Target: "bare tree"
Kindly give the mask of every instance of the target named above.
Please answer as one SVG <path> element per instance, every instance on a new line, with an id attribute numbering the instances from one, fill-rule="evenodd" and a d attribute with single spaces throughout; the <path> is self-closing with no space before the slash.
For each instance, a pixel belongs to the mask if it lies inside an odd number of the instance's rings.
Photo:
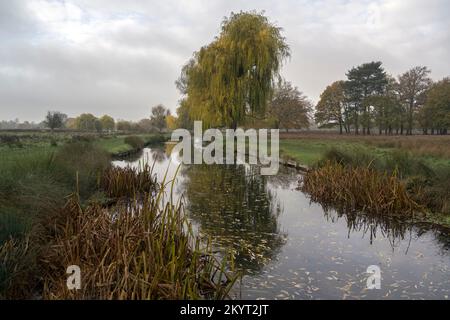
<path id="1" fill-rule="evenodd" d="M 162 104 L 160 104 L 152 108 L 150 120 L 151 120 L 153 126 L 159 130 L 160 133 L 165 127 L 166 129 L 166 116 L 170 115 L 170 111 L 165 108 Z"/>
<path id="2" fill-rule="evenodd" d="M 278 128 L 283 128 L 287 130 L 294 128 L 309 128 L 309 113 L 312 108 L 311 102 L 297 88 L 292 86 L 290 82 L 282 81 L 275 90 L 274 95 L 269 107 L 269 113 L 275 120 Z"/>

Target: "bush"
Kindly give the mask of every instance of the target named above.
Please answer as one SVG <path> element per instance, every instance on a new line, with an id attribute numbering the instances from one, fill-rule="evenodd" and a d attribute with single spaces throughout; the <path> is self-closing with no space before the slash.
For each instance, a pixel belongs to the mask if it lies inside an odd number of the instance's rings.
<path id="1" fill-rule="evenodd" d="M 55 173 L 59 181 L 63 181 L 65 184 L 70 186 L 79 193 L 82 198 L 88 198 L 95 190 L 102 173 L 110 164 L 110 158 L 107 152 L 96 146 L 92 143 L 84 142 L 71 142 L 73 143 L 68 143 L 61 147 L 55 155 Z"/>
<path id="2" fill-rule="evenodd" d="M 146 144 L 150 145 L 151 144 L 160 144 L 165 142 L 169 139 L 167 137 L 161 134 L 157 134 L 159 135 L 154 135 L 147 138 L 146 140 Z"/>
<path id="3" fill-rule="evenodd" d="M 437 213 L 450 214 L 450 190 L 449 186 L 450 176 L 450 169 L 441 168 L 436 170 L 435 174 L 431 176 L 414 176 L 407 179 L 407 188 L 409 193 L 415 201 L 424 205 L 431 211 Z"/>
<path id="4" fill-rule="evenodd" d="M 143 139 L 141 137 L 137 136 L 127 136 L 126 138 L 125 136 L 124 142 L 132 147 L 132 148 L 137 149 L 141 149 L 144 147 L 145 143 Z"/>
<path id="5" fill-rule="evenodd" d="M 329 162 L 333 162 L 349 167 L 380 167 L 379 160 L 364 149 L 360 147 L 356 147 L 348 149 L 342 149 L 332 148 L 327 151 L 317 165 L 320 167 Z"/>
<path id="6" fill-rule="evenodd" d="M 1 143 L 5 143 L 8 147 L 14 147 L 12 146 L 21 147 L 23 146 L 19 137 L 20 136 L 14 135 L 1 135 L 0 137 L 0 141 Z"/>

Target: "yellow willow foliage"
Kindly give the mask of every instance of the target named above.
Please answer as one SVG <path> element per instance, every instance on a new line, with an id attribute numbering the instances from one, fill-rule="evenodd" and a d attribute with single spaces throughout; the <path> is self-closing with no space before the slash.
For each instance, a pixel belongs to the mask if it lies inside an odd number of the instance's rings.
<path id="1" fill-rule="evenodd" d="M 271 24 L 266 16 L 253 12 L 241 12 L 230 16 L 223 21 L 221 34 L 210 44 L 201 48 L 183 70 L 181 78 L 184 82 L 187 96 L 185 102 L 188 107 L 191 120 L 202 120 L 206 126 L 235 126 L 243 120 L 247 114 L 264 114 L 271 95 L 273 86 L 278 77 L 283 60 L 289 56 L 289 48 L 281 34 L 281 28 Z"/>

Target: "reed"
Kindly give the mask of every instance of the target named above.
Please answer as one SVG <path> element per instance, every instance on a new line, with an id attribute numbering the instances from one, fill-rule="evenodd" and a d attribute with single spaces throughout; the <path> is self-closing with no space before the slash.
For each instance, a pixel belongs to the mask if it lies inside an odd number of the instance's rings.
<path id="1" fill-rule="evenodd" d="M 170 202 L 162 204 L 161 189 L 158 196 L 145 195 L 143 201 L 136 201 L 107 209 L 96 205 L 91 205 L 83 209 L 80 205 L 76 196 L 72 196 L 53 222 L 45 224 L 52 228 L 46 233 L 52 235 L 47 241 L 50 245 L 41 260 L 43 271 L 43 297 L 47 299 L 201 299 L 205 298 L 220 299 L 226 298 L 237 277 L 228 271 L 226 259 L 219 262 L 218 257 L 214 256 L 209 245 L 202 247 L 203 243 L 192 233 L 192 229 L 184 214 L 181 203 L 174 204 Z M 68 265 L 80 265 L 82 276 L 82 289 L 71 291 L 67 289 L 65 271 Z"/>
<path id="2" fill-rule="evenodd" d="M 159 187 L 156 177 L 153 173 L 153 166 L 146 164 L 144 164 L 138 168 L 128 167 L 123 168 L 115 167 L 110 167 L 105 170 L 100 180 L 100 186 L 110 198 L 118 199 L 128 197 L 134 198 L 134 197 L 144 193 L 150 194 L 158 191 Z"/>
<path id="3" fill-rule="evenodd" d="M 302 179 L 300 188 L 304 191 L 311 195 L 312 200 L 327 204 L 337 208 L 349 211 L 359 211 L 372 214 L 383 215 L 391 215 L 412 216 L 416 213 L 423 212 L 424 209 L 414 201 L 408 194 L 405 186 L 397 177 L 395 171 L 393 174 L 381 173 L 369 167 L 347 167 L 339 163 L 327 161 L 318 168 L 307 173 Z"/>

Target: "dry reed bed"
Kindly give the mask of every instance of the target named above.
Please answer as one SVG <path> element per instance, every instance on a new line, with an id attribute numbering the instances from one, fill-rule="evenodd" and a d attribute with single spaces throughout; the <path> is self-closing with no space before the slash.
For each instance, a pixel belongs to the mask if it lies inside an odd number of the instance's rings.
<path id="1" fill-rule="evenodd" d="M 411 216 L 419 212 L 423 212 L 423 208 L 410 198 L 403 183 L 397 178 L 395 174 L 389 175 L 386 173 L 382 174 L 368 167 L 346 167 L 337 163 L 327 161 L 320 167 L 307 173 L 302 179 L 300 189 L 311 195 L 312 200 L 333 206 L 342 210 L 363 212 L 371 214 L 382 215 L 392 215 Z"/>
<path id="2" fill-rule="evenodd" d="M 133 197 L 141 193 L 152 193 L 158 191 L 159 187 L 156 177 L 152 172 L 154 168 L 146 164 L 139 168 L 127 167 L 123 168 L 113 167 L 108 168 L 102 175 L 100 184 L 102 189 L 106 192 L 109 197 L 117 199 L 128 197 Z"/>
<path id="3" fill-rule="evenodd" d="M 90 299 L 225 299 L 239 275 L 234 272 L 233 258 L 226 253 L 214 253 L 209 244 L 195 236 L 184 212 L 182 202 L 164 201 L 164 179 L 159 186 L 148 165 L 140 169 L 120 168 L 111 168 L 105 171 L 102 186 L 108 190 L 111 197 L 117 197 L 114 206 L 105 207 L 97 203 L 82 203 L 77 194 L 70 195 L 64 207 L 44 217 L 25 240 L 18 242 L 11 240 L 0 246 L 0 262 L 10 266 L 7 270 L 13 270 L 3 298 Z M 68 290 L 66 268 L 71 265 L 78 265 L 81 270 L 81 290 Z"/>
<path id="4" fill-rule="evenodd" d="M 147 195 L 144 201 L 117 206 L 112 211 L 93 204 L 82 210 L 75 196 L 71 198 L 53 222 L 47 233 L 52 236 L 48 239 L 49 246 L 41 259 L 44 281 L 43 298 L 48 299 L 191 299 L 208 298 L 221 299 L 226 297 L 236 278 L 228 275 L 225 269 L 226 261 L 219 262 L 216 257 L 212 255 L 209 247 L 200 248 L 201 242 L 192 233 L 180 205 L 175 206 L 169 203 L 162 206 L 158 199 Z M 67 290 L 65 271 L 68 265 L 77 265 L 81 267 L 82 281 L 80 290 Z"/>

